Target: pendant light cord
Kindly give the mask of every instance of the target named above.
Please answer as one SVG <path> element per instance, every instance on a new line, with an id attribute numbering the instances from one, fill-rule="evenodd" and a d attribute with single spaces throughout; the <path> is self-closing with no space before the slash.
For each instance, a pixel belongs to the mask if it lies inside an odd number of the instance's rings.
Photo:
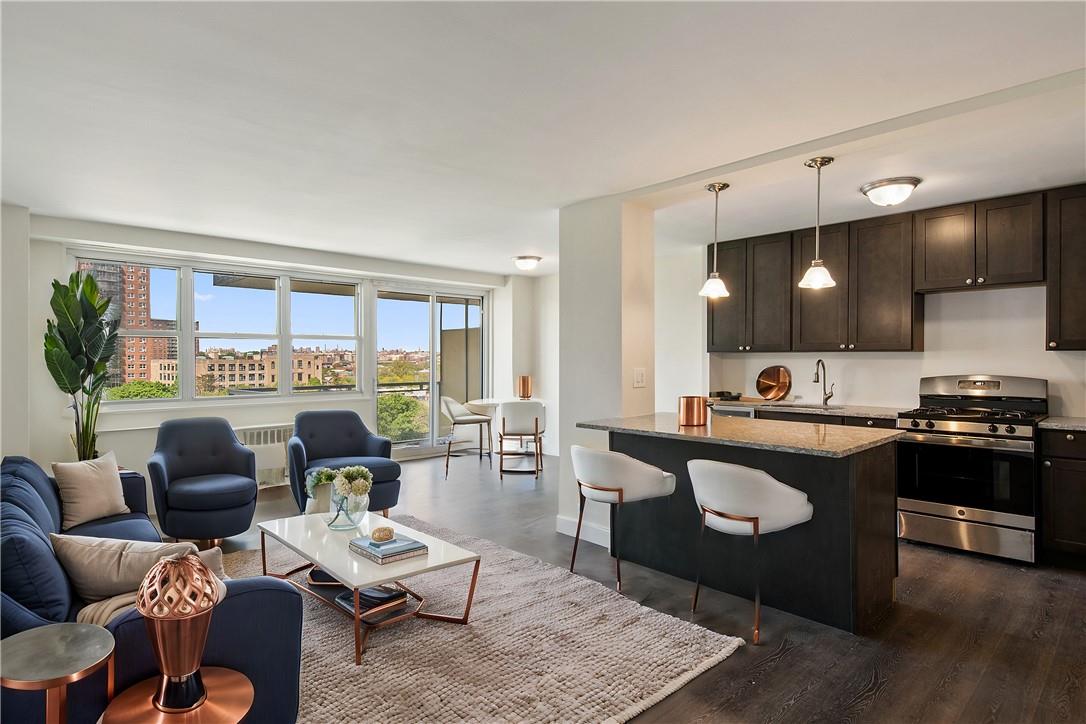
<path id="1" fill-rule="evenodd" d="M 815 259 L 820 261 L 820 208 L 821 178 L 821 164 L 816 169 L 816 217 L 815 240 Z"/>
<path id="2" fill-rule="evenodd" d="M 720 190 L 718 187 L 715 191 L 714 229 L 713 262 L 713 272 L 718 273 L 717 257 L 718 251 L 718 225 L 719 203 L 719 196 Z"/>

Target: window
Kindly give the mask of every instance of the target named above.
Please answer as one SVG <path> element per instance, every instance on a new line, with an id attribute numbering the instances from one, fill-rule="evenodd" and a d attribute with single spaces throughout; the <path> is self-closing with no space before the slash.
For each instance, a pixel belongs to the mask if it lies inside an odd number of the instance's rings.
<path id="1" fill-rule="evenodd" d="M 262 374 L 244 374 L 230 375 L 225 383 L 217 372 L 224 365 L 231 372 L 256 371 L 256 363 L 278 355 L 278 281 L 276 277 L 200 271 L 192 273 L 195 347 L 194 369 L 196 397 L 246 396 L 276 394 L 278 386 Z"/>
<path id="2" fill-rule="evenodd" d="M 111 299 L 110 314 L 118 316 L 120 320 L 116 353 L 108 365 L 109 377 L 105 393 L 105 400 L 124 400 L 180 397 L 176 379 L 163 373 L 165 365 L 176 363 L 179 345 L 177 333 L 178 269 L 108 261 L 78 260 L 78 269 L 93 274 L 101 292 Z M 138 306 L 129 302 L 137 288 L 143 288 L 150 302 Z M 138 353 L 140 362 L 138 367 L 132 363 Z"/>
<path id="3" fill-rule="evenodd" d="M 290 325 L 293 365 L 296 371 L 291 380 L 293 392 L 336 391 L 351 390 L 357 388 L 357 343 L 358 335 L 357 302 L 357 285 L 351 284 L 291 279 L 290 284 Z"/>

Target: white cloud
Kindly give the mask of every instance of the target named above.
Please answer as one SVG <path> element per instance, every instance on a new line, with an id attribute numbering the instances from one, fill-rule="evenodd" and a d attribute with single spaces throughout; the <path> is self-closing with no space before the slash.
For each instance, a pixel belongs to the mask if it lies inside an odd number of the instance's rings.
<path id="1" fill-rule="evenodd" d="M 200 302 L 207 302 L 213 299 L 214 295 L 210 293 L 206 294 L 202 294 L 197 291 L 194 295 L 195 299 Z"/>

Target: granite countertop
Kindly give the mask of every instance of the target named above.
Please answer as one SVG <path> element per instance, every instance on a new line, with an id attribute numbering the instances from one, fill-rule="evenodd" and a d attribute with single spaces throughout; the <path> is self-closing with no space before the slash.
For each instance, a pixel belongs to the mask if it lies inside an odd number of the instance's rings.
<path id="1" fill-rule="evenodd" d="M 1047 417 L 1039 423 L 1039 427 L 1043 429 L 1050 429 L 1076 431 L 1086 432 L 1086 417 Z"/>
<path id="2" fill-rule="evenodd" d="M 837 407 L 823 408 L 817 403 L 811 403 L 809 407 L 803 406 L 804 403 L 791 401 L 783 403 L 761 400 L 742 399 L 734 401 L 723 400 L 713 404 L 723 407 L 748 407 L 801 414 L 890 419 L 896 419 L 900 411 L 908 408 L 900 408 L 873 406 L 847 405 Z"/>
<path id="3" fill-rule="evenodd" d="M 836 458 L 845 457 L 895 440 L 903 435 L 904 431 L 800 422 L 791 422 L 711 415 L 708 426 L 679 428 L 676 413 L 656 413 L 642 416 L 596 420 L 577 423 L 579 428 L 638 434 L 649 436 L 736 446 Z"/>

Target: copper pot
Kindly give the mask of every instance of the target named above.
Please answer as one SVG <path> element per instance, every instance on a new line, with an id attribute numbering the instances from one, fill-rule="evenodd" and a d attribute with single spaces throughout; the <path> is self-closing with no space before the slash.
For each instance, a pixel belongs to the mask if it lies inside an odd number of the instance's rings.
<path id="1" fill-rule="evenodd" d="M 679 401 L 678 424 L 683 427 L 688 426 L 704 426 L 707 424 L 709 400 L 706 396 L 690 395 L 692 396 L 680 396 Z"/>

